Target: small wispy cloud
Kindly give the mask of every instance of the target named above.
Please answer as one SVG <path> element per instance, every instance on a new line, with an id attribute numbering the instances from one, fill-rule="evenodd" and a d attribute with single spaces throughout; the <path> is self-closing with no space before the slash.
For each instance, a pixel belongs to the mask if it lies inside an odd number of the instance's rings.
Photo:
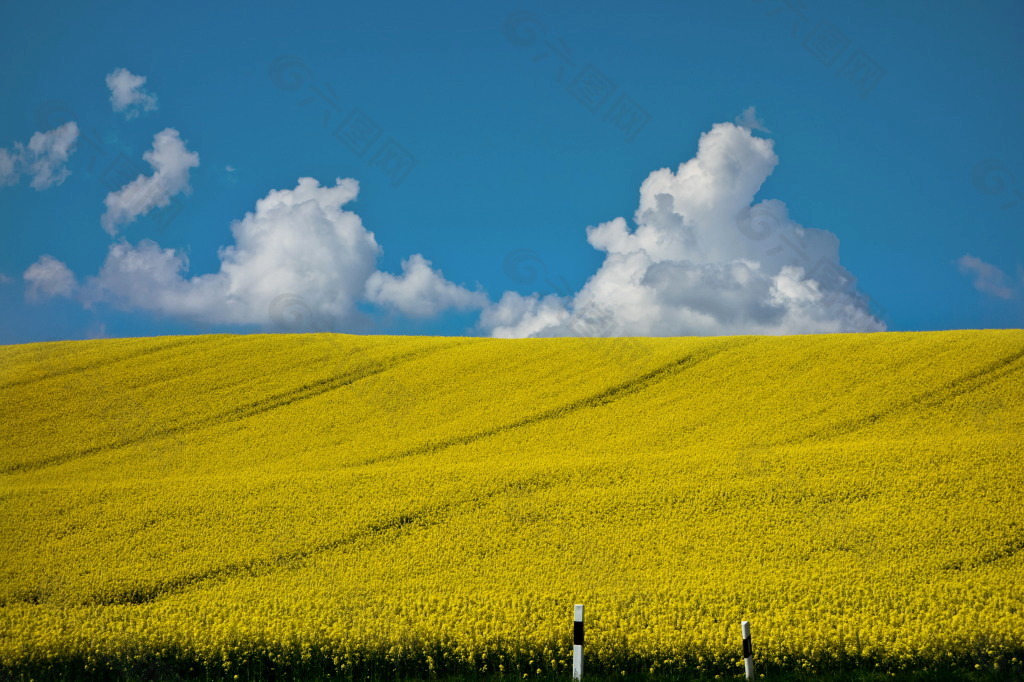
<path id="1" fill-rule="evenodd" d="M 955 261 L 961 274 L 971 277 L 974 288 L 979 291 L 1003 299 L 1009 299 L 1014 297 L 1016 292 L 1011 283 L 1010 277 L 998 267 L 969 254 L 965 254 Z"/>
<path id="2" fill-rule="evenodd" d="M 108 338 L 107 326 L 102 322 L 98 321 L 90 325 L 85 332 L 85 338 L 90 339 L 101 339 Z"/>
<path id="3" fill-rule="evenodd" d="M 114 111 L 123 113 L 127 119 L 135 118 L 145 111 L 151 111 L 157 109 L 157 100 L 155 96 L 143 89 L 147 79 L 143 76 L 133 74 L 125 68 L 118 68 L 106 76 L 106 84 L 111 93 L 110 100 Z"/>
<path id="4" fill-rule="evenodd" d="M 18 182 L 20 175 L 17 169 L 17 156 L 13 154 L 4 148 L 0 148 L 0 186 L 7 186 L 15 184 Z"/>
<path id="5" fill-rule="evenodd" d="M 43 255 L 25 271 L 23 277 L 27 285 L 26 294 L 27 299 L 34 302 L 58 296 L 70 297 L 74 295 L 77 289 L 77 282 L 73 273 L 64 263 L 49 255 Z"/>
<path id="6" fill-rule="evenodd" d="M 72 121 L 46 132 L 35 132 L 26 145 L 16 142 L 11 150 L 0 148 L 0 186 L 8 186 L 17 184 L 23 174 L 31 177 L 30 186 L 38 191 L 63 183 L 70 173 L 66 165 L 75 148 L 79 133 L 78 125 Z"/>
<path id="7" fill-rule="evenodd" d="M 758 117 L 754 106 L 749 106 L 741 114 L 734 119 L 736 124 L 751 131 L 756 130 L 766 133 L 771 132 Z"/>
<path id="8" fill-rule="evenodd" d="M 180 193 L 190 191 L 189 178 L 189 169 L 199 166 L 199 155 L 188 150 L 177 130 L 169 128 L 156 134 L 153 141 L 153 148 L 143 155 L 144 160 L 155 170 L 152 176 L 141 174 L 120 189 L 109 193 L 104 201 L 106 210 L 101 219 L 102 228 L 112 236 L 116 235 L 119 226 L 126 224 L 156 208 L 169 205 L 171 198 Z"/>

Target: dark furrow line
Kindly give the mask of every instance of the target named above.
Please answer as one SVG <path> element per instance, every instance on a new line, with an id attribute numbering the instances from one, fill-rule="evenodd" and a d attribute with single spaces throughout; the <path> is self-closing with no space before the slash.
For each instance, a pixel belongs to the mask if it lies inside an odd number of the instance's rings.
<path id="1" fill-rule="evenodd" d="M 132 360 L 152 354 L 190 344 L 202 344 L 208 342 L 208 340 L 197 341 L 196 339 L 202 337 L 189 337 L 183 340 L 158 345 L 112 359 L 103 359 L 93 363 L 72 367 L 65 370 L 41 376 L 18 380 L 0 385 L 0 390 L 15 388 L 46 380 L 100 368 L 110 365 Z"/>
<path id="2" fill-rule="evenodd" d="M 444 502 L 365 526 L 340 538 L 283 553 L 272 557 L 230 563 L 219 567 L 180 576 L 151 585 L 139 585 L 121 590 L 105 592 L 84 603 L 97 605 L 140 604 L 151 602 L 162 597 L 204 587 L 235 578 L 260 578 L 277 572 L 299 570 L 307 565 L 308 561 L 320 555 L 355 544 L 364 539 L 382 539 L 387 533 L 400 532 L 411 525 L 420 530 L 443 524 L 459 509 L 508 493 L 524 496 L 550 488 L 558 483 L 547 474 L 535 474 L 525 478 L 507 483 L 485 493 L 454 502 Z M 37 595 L 8 602 L 45 603 L 45 597 Z M 0 603 L 1 608 L 7 603 Z"/>
<path id="3" fill-rule="evenodd" d="M 1024 536 L 1019 536 L 1005 544 L 1002 548 L 990 551 L 974 559 L 960 559 L 945 563 L 940 567 L 944 570 L 953 570 L 974 569 L 1010 558 L 1024 550 Z"/>
<path id="4" fill-rule="evenodd" d="M 922 403 L 930 406 L 941 404 L 954 398 L 990 385 L 996 381 L 1021 369 L 1012 365 L 1024 358 L 1024 348 L 994 362 L 978 371 L 955 380 L 948 385 L 948 396 L 941 391 L 933 391 L 932 395 L 937 395 L 937 399 Z M 973 385 L 965 385 L 973 381 Z M 963 389 L 959 386 L 964 383 Z"/>
<path id="5" fill-rule="evenodd" d="M 1024 550 L 1024 536 L 1017 538 L 1002 548 L 989 553 L 979 558 L 977 565 L 979 566 L 993 563 L 1007 559 L 1012 557 Z"/>
<path id="6" fill-rule="evenodd" d="M 1012 366 L 1024 357 L 1024 348 L 985 366 L 978 370 L 957 378 L 936 389 L 926 391 L 917 396 L 864 416 L 847 420 L 811 433 L 784 440 L 766 444 L 757 444 L 758 447 L 773 447 L 799 444 L 816 438 L 820 439 L 825 434 L 830 439 L 846 435 L 884 420 L 915 406 L 928 407 L 935 407 L 954 398 L 984 387 L 1021 368 Z"/>
<path id="7" fill-rule="evenodd" d="M 167 427 L 143 434 L 29 463 L 11 465 L 0 470 L 0 474 L 13 474 L 39 470 L 103 452 L 133 445 L 149 440 L 161 438 L 190 430 L 197 430 L 243 420 L 297 402 L 316 397 L 389 370 L 394 366 L 376 363 L 370 371 L 352 372 L 327 378 L 196 420 Z M 391 361 L 402 362 L 435 352 L 434 348 L 398 356 Z"/>
<path id="8" fill-rule="evenodd" d="M 716 350 L 701 349 L 705 352 L 696 352 L 673 361 L 637 377 L 590 396 L 496 427 L 435 442 L 429 442 L 404 451 L 383 456 L 372 460 L 345 465 L 349 467 L 360 467 L 438 451 L 459 445 L 467 444 L 512 430 L 543 421 L 562 418 L 580 410 L 599 407 L 643 390 L 660 382 L 667 378 L 708 360 L 725 351 L 744 346 L 754 342 L 750 340 L 745 342 L 728 342 L 719 346 Z"/>
<path id="9" fill-rule="evenodd" d="M 222 582 L 235 577 L 259 578 L 278 571 L 297 570 L 303 567 L 310 558 L 355 543 L 364 538 L 394 530 L 399 530 L 422 519 L 426 512 L 421 511 L 401 515 L 389 520 L 364 527 L 344 537 L 267 558 L 231 563 L 204 571 L 188 574 L 150 585 L 139 585 L 123 590 L 104 593 L 85 603 L 101 605 L 140 604 L 151 602 L 163 596 L 184 592 L 211 583 Z"/>

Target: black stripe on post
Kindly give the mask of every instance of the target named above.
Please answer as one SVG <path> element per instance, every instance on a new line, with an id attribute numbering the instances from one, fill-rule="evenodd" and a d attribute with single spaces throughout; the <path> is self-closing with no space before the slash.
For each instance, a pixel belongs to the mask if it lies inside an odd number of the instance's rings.
<path id="1" fill-rule="evenodd" d="M 573 644 L 582 646 L 584 643 L 584 623 L 580 621 L 574 621 L 573 638 Z"/>
<path id="2" fill-rule="evenodd" d="M 751 638 L 747 637 L 742 640 L 743 650 L 743 658 L 748 658 L 752 657 L 752 649 Z"/>

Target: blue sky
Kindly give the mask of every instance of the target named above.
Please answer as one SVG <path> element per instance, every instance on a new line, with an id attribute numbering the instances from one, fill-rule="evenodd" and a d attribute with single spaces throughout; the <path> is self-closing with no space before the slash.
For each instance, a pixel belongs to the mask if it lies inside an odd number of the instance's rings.
<path id="1" fill-rule="evenodd" d="M 738 0 L 722 2 L 301 3 L 7 3 L 0 11 L 0 81 L 5 103 L 0 110 L 0 343 L 125 336 L 318 329 L 364 333 L 516 336 L 759 333 L 1019 327 L 1024 323 L 1024 46 L 1024 5 L 1017 3 Z"/>

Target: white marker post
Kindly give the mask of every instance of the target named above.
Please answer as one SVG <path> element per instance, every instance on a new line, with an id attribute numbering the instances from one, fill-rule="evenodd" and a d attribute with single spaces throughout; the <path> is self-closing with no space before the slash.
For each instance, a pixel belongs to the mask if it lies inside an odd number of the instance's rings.
<path id="1" fill-rule="evenodd" d="M 573 651 L 573 680 L 581 680 L 583 672 L 584 614 L 584 606 L 577 603 L 574 607 Z"/>
<path id="2" fill-rule="evenodd" d="M 744 620 L 741 624 L 743 641 L 742 641 L 744 665 L 745 669 L 745 676 L 746 680 L 754 680 L 754 670 L 752 652 L 752 648 L 749 621 Z"/>

